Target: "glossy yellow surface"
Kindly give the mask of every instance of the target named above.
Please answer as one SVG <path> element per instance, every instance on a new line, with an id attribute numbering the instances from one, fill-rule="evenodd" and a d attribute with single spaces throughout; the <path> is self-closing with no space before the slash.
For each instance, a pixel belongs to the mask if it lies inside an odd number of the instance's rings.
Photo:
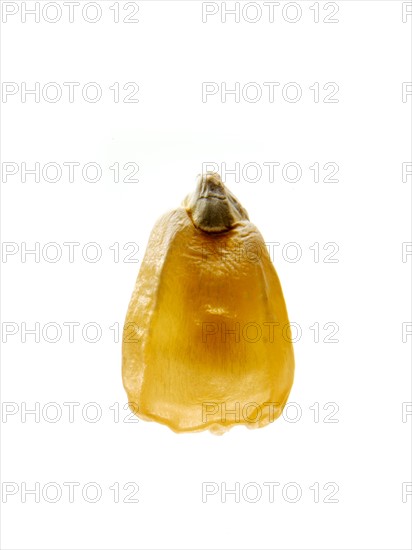
<path id="1" fill-rule="evenodd" d="M 181 207 L 164 215 L 153 228 L 128 309 L 123 336 L 123 381 L 131 408 L 140 418 L 164 423 L 176 432 L 197 431 L 207 429 L 219 434 L 235 425 L 243 424 L 252 428 L 265 426 L 280 415 L 288 397 L 293 382 L 294 368 L 293 346 L 287 336 L 288 316 L 279 280 L 259 231 L 249 220 L 246 212 L 222 183 L 217 174 L 206 174 L 199 182 L 196 192 L 187 198 Z"/>

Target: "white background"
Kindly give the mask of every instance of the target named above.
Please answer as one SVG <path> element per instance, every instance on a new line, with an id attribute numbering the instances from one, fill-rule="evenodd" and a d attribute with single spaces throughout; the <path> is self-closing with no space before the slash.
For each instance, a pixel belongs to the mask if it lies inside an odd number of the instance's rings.
<path id="1" fill-rule="evenodd" d="M 283 2 L 276 9 L 272 24 L 263 3 L 261 21 L 221 21 L 221 11 L 202 22 L 202 1 L 139 1 L 138 23 L 123 23 L 126 12 L 120 2 L 120 22 L 114 23 L 113 2 L 99 1 L 103 17 L 92 25 L 77 10 L 72 24 L 65 10 L 59 22 L 21 20 L 21 10 L 2 24 L 2 81 L 17 83 L 19 92 L 2 98 L 2 162 L 15 162 L 20 171 L 2 184 L 2 240 L 17 253 L 2 258 L 3 365 L 2 370 L 2 482 L 19 489 L 2 504 L 1 544 L 4 549 L 268 548 L 281 549 L 410 549 L 410 496 L 402 500 L 402 484 L 410 483 L 410 415 L 402 418 L 402 403 L 410 402 L 410 336 L 402 339 L 402 323 L 411 323 L 409 284 L 411 255 L 402 262 L 402 242 L 409 242 L 410 176 L 402 182 L 402 163 L 410 162 L 409 125 L 412 95 L 402 100 L 402 82 L 410 82 L 411 15 L 402 22 L 402 1 L 340 1 L 336 24 L 322 21 L 332 9 L 319 2 L 320 22 L 314 23 L 314 2 L 300 2 L 301 18 L 293 24 L 294 6 L 282 17 Z M 238 426 L 219 438 L 207 432 L 179 435 L 156 423 L 128 423 L 121 377 L 121 346 L 110 327 L 121 327 L 151 228 L 163 211 L 176 207 L 191 189 L 203 163 L 281 163 L 272 183 L 265 171 L 257 183 L 227 175 L 227 185 L 240 200 L 267 242 L 277 242 L 273 260 L 282 283 L 291 321 L 301 327 L 301 339 L 295 343 L 296 373 L 289 416 L 255 432 Z M 78 172 L 72 184 L 65 173 L 57 183 L 21 179 L 21 165 L 70 162 L 101 164 L 101 181 L 89 184 Z M 260 84 L 264 95 L 256 103 L 217 94 L 202 102 L 202 82 Z M 23 81 L 29 87 L 59 82 L 65 95 L 56 104 L 20 95 Z M 138 183 L 114 182 L 110 165 L 134 162 L 139 165 Z M 314 182 L 312 164 L 318 163 L 334 162 L 339 166 L 336 183 Z M 79 91 L 86 82 L 97 82 L 104 91 L 101 101 L 87 103 Z M 281 168 L 288 162 L 299 163 L 303 174 L 298 182 L 284 181 Z M 300 84 L 302 99 L 293 103 L 282 98 L 282 87 L 291 81 Z M 81 334 L 86 323 L 98 323 L 103 334 L 98 342 L 89 344 Z M 103 495 L 93 504 L 82 497 L 81 487 L 90 482 L 99 484 Z M 83 246 L 92 241 L 101 246 L 102 260 L 92 263 L 82 256 Z M 64 489 L 60 501 L 50 504 L 41 491 L 50 481 Z M 41 332 L 48 322 L 62 327 L 61 340 L 50 344 Z M 124 103 L 123 83 L 137 82 L 139 103 Z M 299 484 L 302 498 L 293 504 L 281 495 L 287 483 Z M 43 258 L 44 245 L 57 242 L 63 257 L 54 263 Z M 281 252 L 289 242 L 296 242 L 303 256 L 297 262 L 288 261 Z M 338 83 L 337 103 L 324 103 L 324 83 Z M 99 405 L 102 419 L 93 423 L 82 411 L 90 401 Z M 338 244 L 337 263 L 324 263 L 326 242 Z M 138 484 L 137 503 L 124 503 L 126 482 Z M 124 263 L 127 242 L 138 243 L 137 263 Z M 337 343 L 324 342 L 327 322 L 338 324 Z M 324 502 L 327 482 L 338 484 L 337 503 Z M 40 503 L 31 495 L 22 503 L 23 482 L 29 489 L 40 483 Z M 202 502 L 203 482 L 215 483 L 219 491 Z M 327 403 L 337 403 L 336 422 L 325 422 Z M 29 329 L 40 323 L 40 341 L 30 334 L 23 343 L 24 322 Z M 62 82 L 80 82 L 72 104 Z M 240 487 L 239 503 L 230 493 L 222 503 L 223 482 L 229 488 Z M 242 494 L 246 482 L 262 489 L 261 499 L 253 504 L 254 489 Z M 272 104 L 262 82 L 279 82 Z M 67 321 L 80 323 L 72 343 L 68 339 Z M 51 423 L 55 410 L 43 406 L 52 402 L 61 407 L 62 419 Z M 80 483 L 71 504 L 65 482 Z M 64 242 L 80 243 L 71 262 Z M 110 85 L 120 82 L 120 102 L 115 103 Z M 69 421 L 67 402 L 77 402 L 73 423 Z M 267 482 L 280 483 L 270 503 Z M 40 256 L 21 254 L 40 242 Z M 320 82 L 320 102 L 314 102 L 313 83 Z M 38 403 L 39 417 L 21 413 Z M 320 342 L 314 342 L 313 323 L 320 323 Z M 114 502 L 113 484 L 120 483 L 120 502 Z M 113 243 L 120 243 L 120 261 L 114 261 Z M 314 502 L 314 483 L 320 483 L 320 502 Z M 17 334 L 5 336 L 4 327 L 17 327 Z M 313 244 L 320 243 L 320 261 L 314 257 Z M 119 423 L 113 414 L 120 407 Z"/>

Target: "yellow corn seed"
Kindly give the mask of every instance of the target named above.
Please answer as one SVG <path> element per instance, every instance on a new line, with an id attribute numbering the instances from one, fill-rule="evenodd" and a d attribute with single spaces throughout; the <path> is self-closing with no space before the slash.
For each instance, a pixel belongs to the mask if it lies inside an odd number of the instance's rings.
<path id="1" fill-rule="evenodd" d="M 243 424 L 251 428 L 266 426 L 281 414 L 291 389 L 294 373 L 293 344 L 281 333 L 289 321 L 280 283 L 261 234 L 249 220 L 247 212 L 222 182 L 218 173 L 207 173 L 199 177 L 195 191 L 184 200 L 181 207 L 167 213 L 154 225 L 129 306 L 124 326 L 122 375 L 130 406 L 134 413 L 142 419 L 163 423 L 176 432 L 198 431 L 207 429 L 220 434 L 235 425 Z"/>

